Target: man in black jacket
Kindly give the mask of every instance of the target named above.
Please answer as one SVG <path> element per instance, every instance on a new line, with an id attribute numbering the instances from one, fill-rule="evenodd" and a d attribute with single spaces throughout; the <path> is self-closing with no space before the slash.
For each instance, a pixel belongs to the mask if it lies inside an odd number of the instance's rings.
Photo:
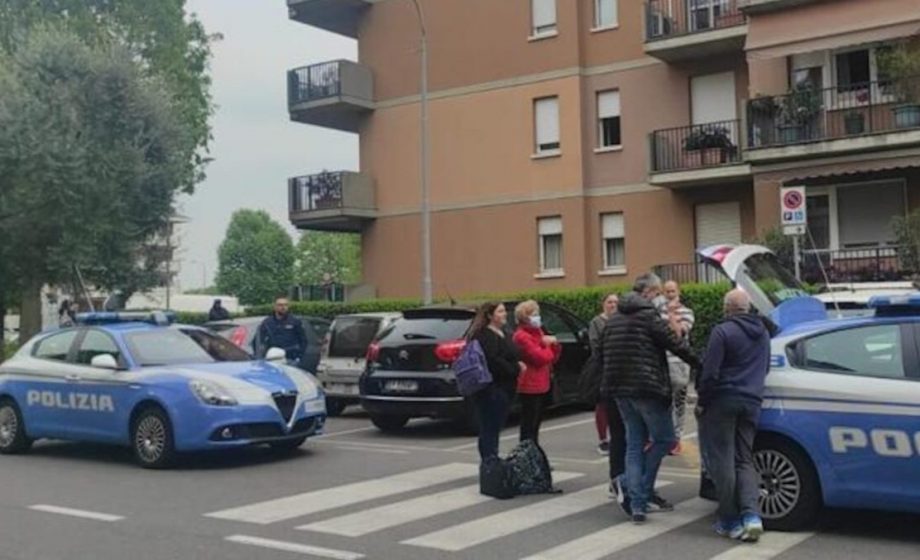
<path id="1" fill-rule="evenodd" d="M 297 317 L 290 314 L 288 298 L 278 297 L 274 304 L 274 313 L 262 322 L 253 343 L 255 354 L 262 358 L 269 348 L 280 348 L 285 350 L 287 362 L 292 365 L 300 367 L 308 344 L 304 323 Z"/>
<path id="2" fill-rule="evenodd" d="M 637 523 L 644 522 L 650 507 L 660 511 L 671 511 L 673 506 L 654 492 L 654 485 L 661 462 L 675 443 L 674 427 L 670 411 L 672 393 L 666 351 L 670 351 L 695 368 L 699 368 L 699 362 L 686 341 L 679 338 L 661 316 L 653 302 L 661 293 L 661 280 L 653 274 L 646 274 L 636 280 L 632 293 L 621 299 L 617 313 L 607 323 L 600 342 L 599 353 L 603 375 L 603 390 L 608 399 L 614 399 L 626 426 L 626 480 L 627 492 L 623 491 L 621 477 L 614 482 L 617 498 L 624 511 Z"/>

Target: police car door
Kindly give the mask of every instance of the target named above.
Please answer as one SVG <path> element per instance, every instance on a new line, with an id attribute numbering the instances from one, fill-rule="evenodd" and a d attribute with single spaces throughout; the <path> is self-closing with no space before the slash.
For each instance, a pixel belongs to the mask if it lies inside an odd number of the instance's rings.
<path id="1" fill-rule="evenodd" d="M 76 368 L 69 381 L 71 411 L 75 426 L 79 427 L 81 435 L 95 441 L 109 441 L 115 443 L 123 443 L 128 436 L 128 420 L 133 396 L 140 388 L 132 383 L 133 375 L 126 367 L 126 362 L 121 348 L 111 335 L 100 329 L 86 329 L 78 342 L 74 360 Z M 102 355 L 111 355 L 120 369 L 112 369 L 92 366 L 93 358 Z"/>
<path id="2" fill-rule="evenodd" d="M 799 413 L 799 428 L 807 440 L 806 445 L 822 472 L 827 505 L 842 507 L 876 507 L 894 508 L 920 505 L 920 468 L 916 468 L 920 443 L 920 385 L 917 343 L 914 326 L 907 321 L 886 320 L 816 334 L 797 341 L 791 349 L 795 382 L 783 399 L 786 411 Z"/>
<path id="3" fill-rule="evenodd" d="M 28 361 L 15 373 L 17 381 L 11 385 L 14 397 L 20 405 L 27 431 L 30 437 L 38 438 L 42 437 L 65 438 L 69 435 L 68 427 L 70 419 L 68 412 L 64 407 L 65 395 L 68 384 L 68 376 L 74 375 L 73 366 L 68 361 L 72 355 L 77 337 L 81 332 L 76 329 L 71 329 L 50 335 L 37 343 Z"/>

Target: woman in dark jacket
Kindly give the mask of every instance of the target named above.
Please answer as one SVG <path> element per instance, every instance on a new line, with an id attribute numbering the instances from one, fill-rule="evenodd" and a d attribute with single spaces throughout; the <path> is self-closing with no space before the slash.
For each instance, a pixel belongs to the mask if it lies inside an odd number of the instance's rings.
<path id="1" fill-rule="evenodd" d="M 523 369 L 518 353 L 511 341 L 507 339 L 503 330 L 507 322 L 507 311 L 502 303 L 490 302 L 482 305 L 477 312 L 470 329 L 468 339 L 478 341 L 484 353 L 489 371 L 493 379 L 492 384 L 473 395 L 472 399 L 479 422 L 479 433 L 478 448 L 482 459 L 498 456 L 500 433 L 505 424 L 514 394 L 518 375 Z"/>

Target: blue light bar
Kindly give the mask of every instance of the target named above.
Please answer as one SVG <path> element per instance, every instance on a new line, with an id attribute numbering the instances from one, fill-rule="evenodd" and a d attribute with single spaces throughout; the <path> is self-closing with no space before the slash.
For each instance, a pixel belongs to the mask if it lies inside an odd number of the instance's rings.
<path id="1" fill-rule="evenodd" d="M 876 310 L 876 315 L 920 315 L 920 292 L 915 293 L 900 295 L 888 295 L 874 296 L 869 299 L 868 308 Z"/>
<path id="2" fill-rule="evenodd" d="M 155 311 L 153 312 L 101 312 L 81 313 L 76 315 L 76 323 L 83 325 L 97 325 L 138 322 L 151 324 L 159 326 L 167 326 L 176 321 L 176 314 L 172 312 Z"/>

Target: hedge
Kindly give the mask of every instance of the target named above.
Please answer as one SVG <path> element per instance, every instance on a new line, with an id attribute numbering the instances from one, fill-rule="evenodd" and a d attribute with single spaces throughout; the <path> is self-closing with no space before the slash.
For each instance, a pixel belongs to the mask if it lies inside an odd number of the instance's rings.
<path id="1" fill-rule="evenodd" d="M 484 295 L 467 299 L 471 301 L 535 299 L 539 301 L 556 304 L 570 311 L 587 322 L 600 312 L 601 301 L 609 293 L 624 294 L 630 289 L 624 285 L 615 285 L 567 290 L 531 291 L 497 295 Z M 696 326 L 692 339 L 695 347 L 701 349 L 705 345 L 709 332 L 722 319 L 722 299 L 731 286 L 727 284 L 686 284 L 682 288 L 684 302 L 695 312 Z M 291 311 L 299 315 L 319 316 L 331 319 L 341 314 L 399 311 L 415 308 L 421 305 L 420 300 L 400 299 L 382 299 L 351 303 L 313 302 L 292 302 Z M 269 315 L 272 311 L 272 305 L 262 305 L 247 308 L 247 316 Z M 204 314 L 180 314 L 180 320 L 196 323 L 204 322 Z"/>

